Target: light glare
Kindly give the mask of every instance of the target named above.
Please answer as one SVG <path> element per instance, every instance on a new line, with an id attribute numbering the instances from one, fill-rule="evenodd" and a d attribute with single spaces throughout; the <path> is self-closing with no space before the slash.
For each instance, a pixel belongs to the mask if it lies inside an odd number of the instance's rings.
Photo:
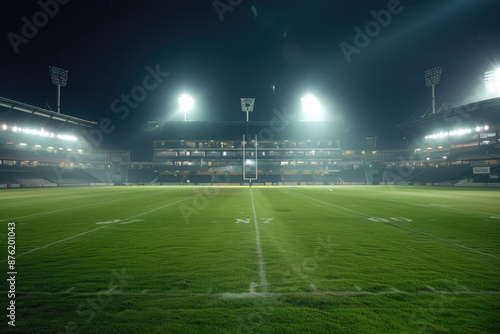
<path id="1" fill-rule="evenodd" d="M 191 111 L 194 105 L 194 101 L 192 97 L 186 94 L 182 94 L 178 99 L 179 107 L 182 112 L 186 112 Z"/>
<path id="2" fill-rule="evenodd" d="M 315 121 L 320 120 L 321 116 L 321 107 L 318 100 L 317 101 L 316 97 L 311 94 L 308 94 L 301 99 L 302 108 L 306 114 L 306 117 L 307 121 Z"/>

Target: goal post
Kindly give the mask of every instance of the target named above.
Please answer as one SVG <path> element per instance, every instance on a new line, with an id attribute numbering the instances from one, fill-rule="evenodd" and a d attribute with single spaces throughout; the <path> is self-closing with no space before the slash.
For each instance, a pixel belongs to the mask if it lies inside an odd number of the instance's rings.
<path id="1" fill-rule="evenodd" d="M 243 180 L 250 181 L 250 185 L 251 187 L 251 182 L 257 180 L 258 176 L 258 159 L 257 155 L 258 151 L 257 152 L 258 146 L 257 135 L 255 135 L 255 140 L 249 143 L 246 142 L 245 134 L 243 136 L 243 143 L 242 141 L 243 149 Z M 248 145 L 251 149 L 246 149 Z"/>

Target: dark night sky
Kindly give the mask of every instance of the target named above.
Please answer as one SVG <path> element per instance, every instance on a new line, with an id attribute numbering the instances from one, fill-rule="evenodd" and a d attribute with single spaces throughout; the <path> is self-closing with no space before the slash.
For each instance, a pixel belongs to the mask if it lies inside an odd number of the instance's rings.
<path id="1" fill-rule="evenodd" d="M 400 13 L 392 15 L 391 20 L 348 64 L 339 46 L 342 41 L 354 45 L 355 27 L 363 28 L 374 19 L 369 12 L 384 10 L 392 1 L 339 0 L 335 1 L 270 1 L 244 0 L 231 11 L 224 12 L 224 21 L 220 21 L 211 0 L 201 1 L 190 0 L 174 1 L 145 0 L 139 1 L 85 1 L 73 0 L 59 7 L 57 13 L 41 24 L 38 32 L 15 52 L 7 34 L 22 35 L 23 16 L 33 23 L 33 16 L 42 10 L 36 0 L 3 0 L 0 4 L 1 39 L 0 96 L 39 106 L 56 107 L 56 87 L 51 84 L 48 66 L 55 65 L 69 70 L 69 86 L 62 89 L 62 111 L 67 114 L 99 122 L 102 118 L 110 118 L 117 129 L 105 139 L 129 148 L 141 135 L 140 127 L 148 120 L 170 120 L 183 118 L 176 112 L 178 95 L 186 90 L 198 101 L 192 120 L 244 120 L 239 103 L 239 97 L 257 97 L 254 120 L 269 121 L 273 107 L 282 108 L 285 104 L 292 113 L 300 113 L 300 97 L 309 92 L 316 94 L 333 120 L 340 115 L 351 125 L 353 144 L 368 134 L 390 139 L 396 135 L 395 126 L 416 111 L 423 113 L 430 104 L 430 89 L 425 87 L 424 69 L 443 65 L 441 84 L 437 86 L 438 102 L 462 103 L 481 83 L 482 72 L 500 64 L 500 0 L 442 0 L 438 1 L 402 0 Z M 169 76 L 121 120 L 111 107 L 112 102 L 142 84 L 147 66 L 169 72 Z M 50 4 L 56 0 L 41 0 Z M 276 87 L 274 94 L 271 85 Z"/>

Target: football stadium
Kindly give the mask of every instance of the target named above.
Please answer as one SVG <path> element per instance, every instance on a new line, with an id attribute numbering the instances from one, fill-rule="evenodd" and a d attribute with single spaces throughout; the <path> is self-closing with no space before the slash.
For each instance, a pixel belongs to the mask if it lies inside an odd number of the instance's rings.
<path id="1" fill-rule="evenodd" d="M 453 91 L 459 103 L 445 103 L 434 95 L 446 67 L 429 67 L 419 78 L 428 106 L 417 104 L 407 107 L 389 132 L 404 139 L 381 141 L 382 133 L 364 135 L 361 145 L 352 140 L 347 129 L 354 126 L 341 117 L 350 110 L 338 110 L 326 118 L 325 95 L 308 94 L 281 108 L 245 94 L 230 96 L 237 108 L 231 117 L 203 119 L 192 112 L 198 100 L 186 94 L 175 96 L 172 119 L 150 117 L 148 121 L 134 124 L 114 142 L 102 145 L 121 121 L 104 113 L 87 116 L 61 103 L 61 90 L 68 82 L 68 70 L 50 66 L 50 78 L 58 89 L 57 109 L 38 105 L 28 91 L 0 98 L 0 209 L 3 282 L 2 287 L 3 333 L 499 333 L 500 319 L 500 69 L 475 74 L 484 79 L 484 94 L 466 100 Z M 153 65 L 146 70 L 149 75 L 130 91 L 137 102 L 155 77 Z M 239 8 L 230 2 L 235 12 L 216 7 L 216 17 L 237 15 Z M 90 99 L 89 91 L 75 91 L 75 102 Z M 125 137 L 133 137 L 135 144 L 126 148 Z M 251 5 L 253 16 L 257 18 L 257 8 Z"/>

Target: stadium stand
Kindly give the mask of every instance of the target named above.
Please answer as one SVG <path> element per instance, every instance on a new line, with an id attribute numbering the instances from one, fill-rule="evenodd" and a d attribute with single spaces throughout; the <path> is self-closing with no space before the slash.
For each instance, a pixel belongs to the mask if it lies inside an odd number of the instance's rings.
<path id="1" fill-rule="evenodd" d="M 158 174 L 155 170 L 151 169 L 129 169 L 128 172 L 128 182 L 130 183 L 141 184 L 148 184 L 153 182 L 157 182 Z"/>
<path id="2" fill-rule="evenodd" d="M 130 152 L 117 150 L 98 150 L 78 134 L 82 127 L 94 127 L 94 123 L 78 119 L 73 123 L 57 121 L 53 112 L 30 107 L 45 115 L 38 120 L 30 113 L 22 122 L 17 116 L 12 119 L 12 124 L 2 123 L 0 130 L 0 187 L 5 188 L 10 184 L 21 184 L 27 186 L 56 185 L 60 186 L 142 184 L 168 185 L 189 184 L 249 184 L 243 178 L 243 161 L 258 161 L 258 179 L 253 183 L 278 185 L 289 184 L 367 184 L 460 185 L 465 182 L 489 185 L 499 183 L 500 149 L 500 98 L 477 103 L 458 136 L 438 114 L 419 117 L 403 122 L 400 128 L 412 134 L 413 140 L 397 149 L 349 150 L 341 148 L 340 125 L 335 123 L 293 122 L 288 124 L 271 139 L 246 142 L 246 154 L 242 148 L 242 133 L 257 133 L 270 128 L 270 124 L 258 122 L 253 123 L 229 122 L 168 122 L 154 135 L 152 159 L 130 163 Z M 486 174 L 475 174 L 472 169 L 487 166 L 491 168 Z M 450 115 L 460 115 L 461 108 L 452 109 Z M 213 138 L 214 132 L 222 137 Z M 437 132 L 440 128 L 450 132 Z M 74 119 L 64 114 L 62 118 Z M 61 140 L 59 134 L 65 135 Z"/>
<path id="3" fill-rule="evenodd" d="M 426 183 L 434 183 L 450 181 L 457 181 L 466 178 L 467 176 L 472 177 L 472 167 L 469 165 L 452 165 L 450 166 L 441 166 L 437 168 L 419 168 L 415 169 L 414 175 L 406 179 L 407 181 L 419 184 Z"/>
<path id="4" fill-rule="evenodd" d="M 368 179 L 364 169 L 359 168 L 357 169 L 344 169 L 340 171 L 337 175 L 341 182 L 345 182 L 366 183 L 370 183 Z"/>
<path id="5" fill-rule="evenodd" d="M 183 181 L 186 177 L 186 175 L 178 175 L 162 174 L 164 175 L 159 175 L 156 181 L 158 183 L 173 183 L 178 184 L 183 182 Z"/>

